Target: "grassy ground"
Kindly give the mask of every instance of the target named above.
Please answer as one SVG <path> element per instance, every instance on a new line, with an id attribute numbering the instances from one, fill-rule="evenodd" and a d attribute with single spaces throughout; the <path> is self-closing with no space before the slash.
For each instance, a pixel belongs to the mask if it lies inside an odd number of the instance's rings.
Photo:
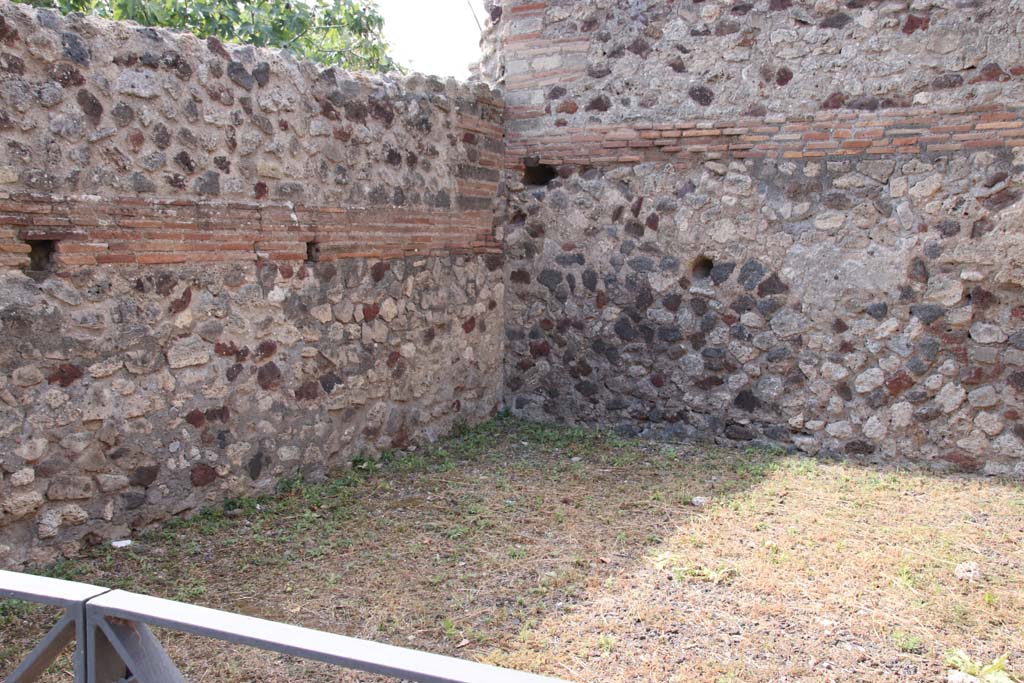
<path id="1" fill-rule="evenodd" d="M 588 682 L 935 681 L 944 679 L 946 652 L 954 647 L 985 663 L 1008 652 L 1010 672 L 1024 670 L 1024 488 L 991 479 L 872 469 L 770 453 L 628 441 L 603 433 L 541 426 L 499 419 L 427 449 L 359 465 L 350 476 L 322 484 L 289 483 L 275 499 L 238 501 L 150 533 L 127 550 L 96 548 L 89 556 L 49 569 L 59 575 L 361 637 Z M 174 634 L 160 634 L 174 658 L 191 681 L 368 681 L 374 678 Z M 0 674 L 6 673 L 53 615 L 13 603 L 0 603 Z M 958 580 L 953 571 L 961 562 L 977 562 L 980 577 Z M 49 672 L 50 681 L 68 680 L 66 659 Z"/>

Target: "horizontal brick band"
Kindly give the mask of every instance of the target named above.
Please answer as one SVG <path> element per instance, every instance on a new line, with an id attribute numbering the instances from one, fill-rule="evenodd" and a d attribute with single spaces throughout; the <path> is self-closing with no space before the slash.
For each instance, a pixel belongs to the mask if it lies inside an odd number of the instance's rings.
<path id="1" fill-rule="evenodd" d="M 0 196 L 0 266 L 22 267 L 29 263 L 30 240 L 57 240 L 56 258 L 61 265 L 142 264 L 307 259 L 307 243 L 316 242 L 320 260 L 363 257 L 385 258 L 452 253 L 487 253 L 501 250 L 493 235 L 491 210 L 481 205 L 490 200 L 470 195 L 457 197 L 459 203 L 482 204 L 471 210 L 412 208 L 350 208 L 294 207 L 279 204 L 217 203 L 180 200 L 104 199 L 65 198 L 20 194 Z"/>
<path id="2" fill-rule="evenodd" d="M 694 154 L 736 158 L 808 158 L 865 155 L 912 154 L 991 148 L 1024 146 L 1024 117 L 1019 110 L 982 108 L 975 110 L 942 112 L 928 109 L 912 108 L 879 112 L 827 111 L 808 117 L 785 118 L 777 116 L 716 121 L 698 120 L 675 122 L 636 122 L 628 124 L 546 129 L 543 134 L 523 134 L 512 136 L 507 142 L 507 167 L 520 168 L 525 157 L 532 157 L 549 164 L 634 163 L 683 159 Z M 518 114 L 513 108 L 509 113 L 514 118 Z"/>

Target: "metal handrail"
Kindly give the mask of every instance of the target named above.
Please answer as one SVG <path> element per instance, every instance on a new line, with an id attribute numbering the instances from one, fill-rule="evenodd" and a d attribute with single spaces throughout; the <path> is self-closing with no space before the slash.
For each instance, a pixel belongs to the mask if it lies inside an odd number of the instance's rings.
<path id="1" fill-rule="evenodd" d="M 146 683 L 182 683 L 186 681 L 148 626 L 155 626 L 343 667 L 423 683 L 566 683 L 557 679 L 448 657 L 144 595 L 68 581 L 0 570 L 0 596 L 62 607 L 66 613 L 15 670 L 5 679 L 5 683 L 27 683 L 36 680 L 74 637 L 75 641 L 75 683 L 113 683 L 128 679 Z"/>

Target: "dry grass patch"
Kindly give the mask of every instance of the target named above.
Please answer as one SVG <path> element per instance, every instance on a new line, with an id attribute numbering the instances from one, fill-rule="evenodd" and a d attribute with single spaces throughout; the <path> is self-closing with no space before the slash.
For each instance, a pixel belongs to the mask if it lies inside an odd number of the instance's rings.
<path id="1" fill-rule="evenodd" d="M 350 475 L 323 484 L 289 482 L 275 499 L 237 501 L 151 533 L 127 550 L 96 549 L 86 558 L 54 568 L 66 576 L 342 633 L 584 681 L 936 681 L 944 677 L 946 651 L 955 647 L 986 663 L 1007 652 L 1010 670 L 1024 665 L 1024 490 L 1017 484 L 973 477 L 942 477 L 821 462 L 760 450 L 743 451 L 623 440 L 605 433 L 534 425 L 500 419 L 424 450 L 391 455 L 381 463 L 360 463 Z M 193 681 L 376 680 L 286 658 L 165 633 L 165 644 Z M 48 616 L 7 603 L 0 613 L 0 674 L 29 646 Z M 979 577 L 957 580 L 953 570 L 963 562 L 977 562 Z M 67 680 L 59 665 L 49 680 Z M 703 508 L 692 505 L 694 496 L 709 498 Z"/>

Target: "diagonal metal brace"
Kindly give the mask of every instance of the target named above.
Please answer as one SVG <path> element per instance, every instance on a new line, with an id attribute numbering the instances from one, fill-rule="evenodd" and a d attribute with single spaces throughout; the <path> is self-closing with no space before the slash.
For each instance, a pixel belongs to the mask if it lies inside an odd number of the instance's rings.
<path id="1" fill-rule="evenodd" d="M 6 679 L 6 683 L 30 683 L 36 680 L 59 655 L 73 638 L 76 643 L 73 657 L 75 681 L 86 681 L 86 602 L 107 592 L 111 589 L 80 583 L 8 571 L 0 570 L 0 598 L 20 600 L 63 608 L 65 613 L 15 670 Z"/>
<path id="2" fill-rule="evenodd" d="M 92 637 L 90 641 L 90 675 L 88 683 L 114 683 L 125 678 L 126 668 L 133 679 L 143 683 L 188 683 L 147 625 L 141 622 L 123 620 L 118 618 L 89 615 L 89 626 Z"/>
<path id="3" fill-rule="evenodd" d="M 39 678 L 72 640 L 76 639 L 76 618 L 71 612 L 67 611 L 25 658 L 14 671 L 7 676 L 6 683 L 31 683 Z"/>

